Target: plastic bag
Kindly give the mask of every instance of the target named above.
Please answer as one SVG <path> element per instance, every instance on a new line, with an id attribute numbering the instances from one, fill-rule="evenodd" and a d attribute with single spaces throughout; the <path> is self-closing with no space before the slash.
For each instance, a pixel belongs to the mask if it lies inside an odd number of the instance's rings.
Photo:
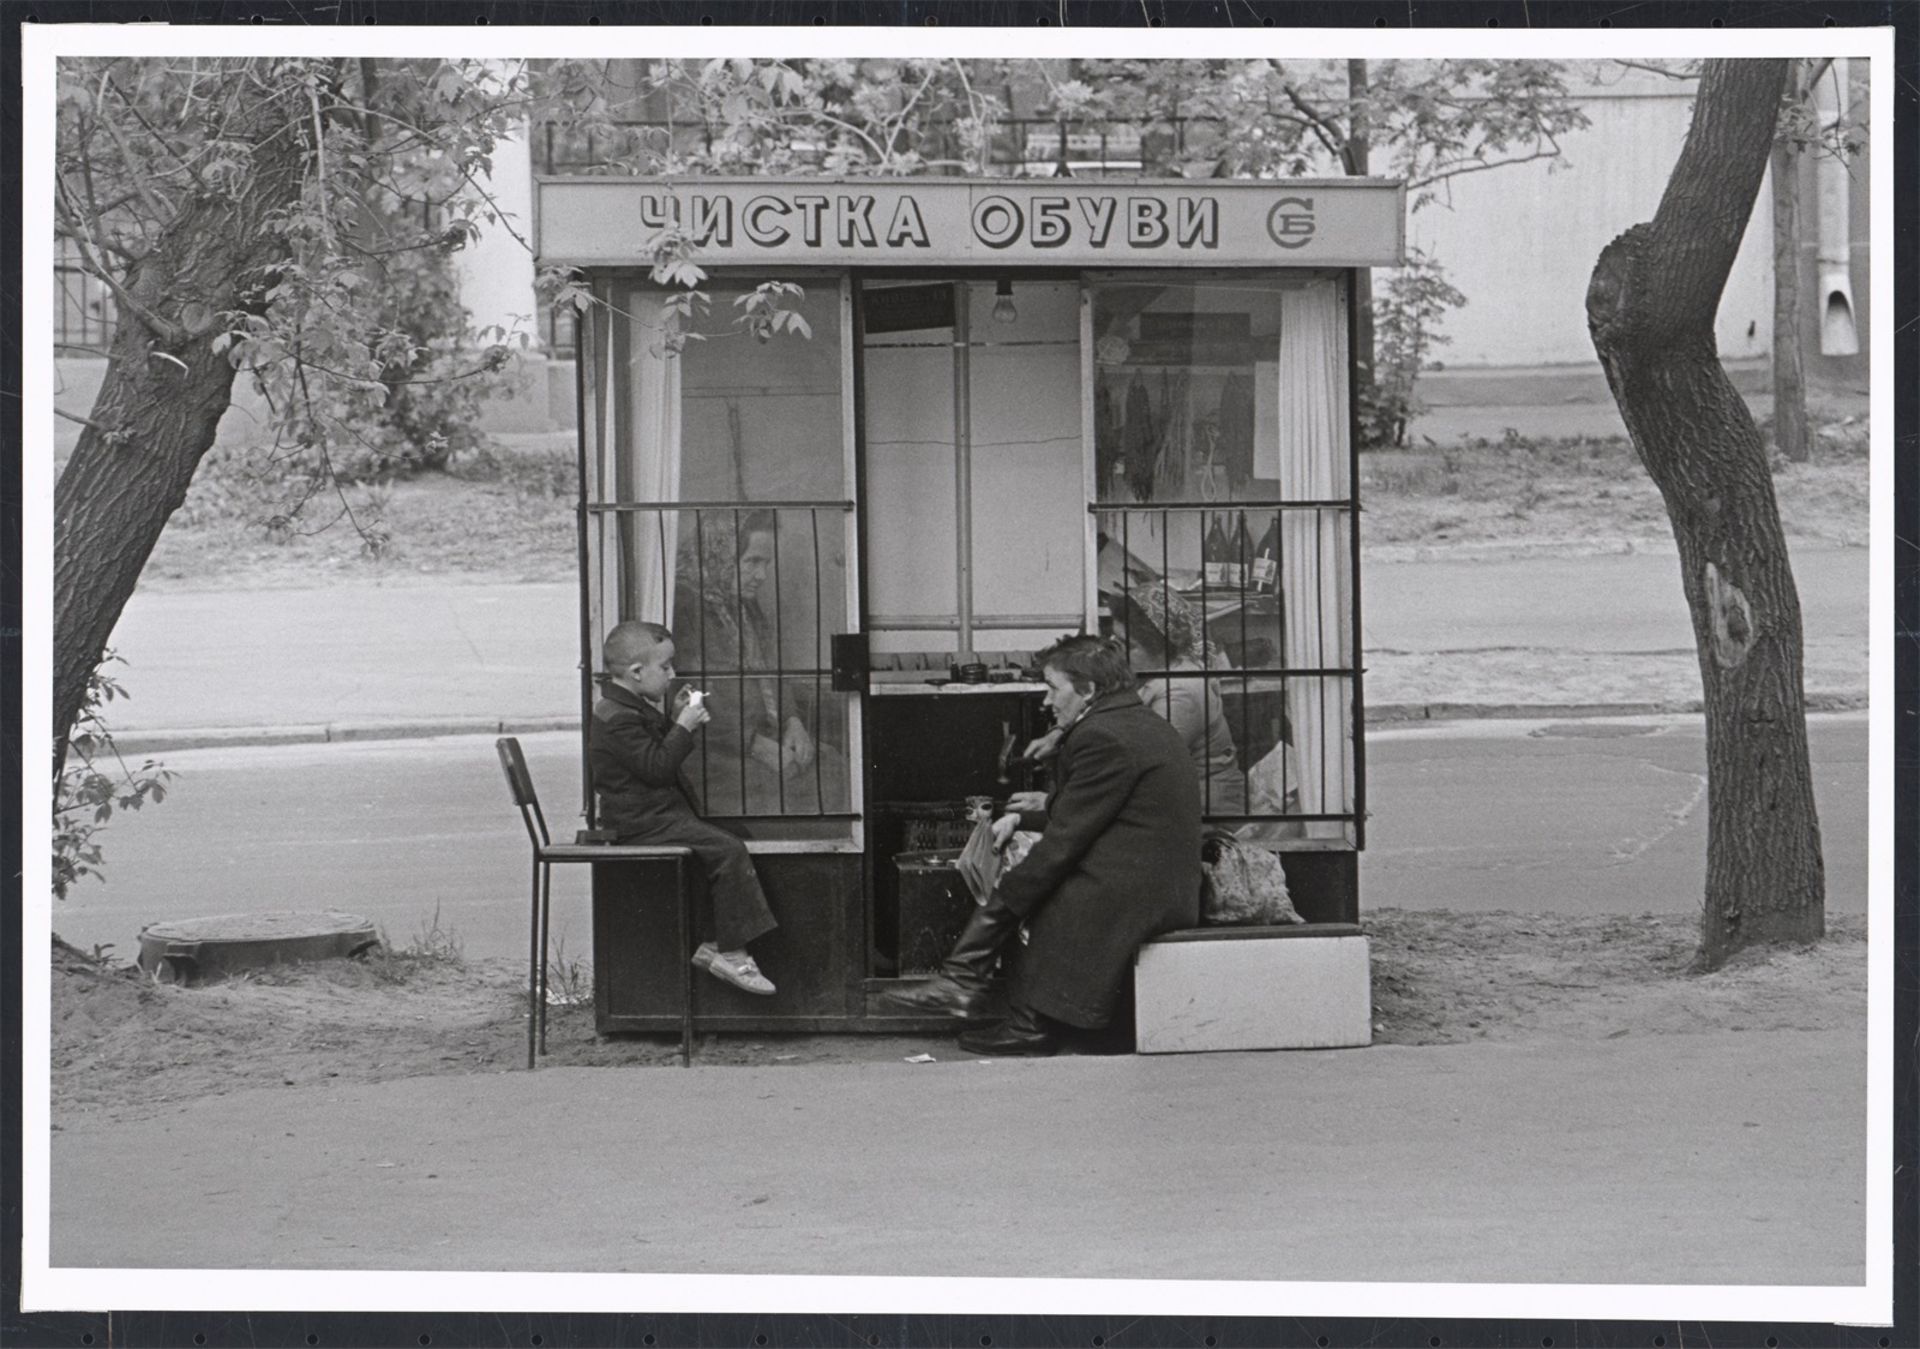
<path id="1" fill-rule="evenodd" d="M 1202 922 L 1211 925 L 1285 925 L 1305 922 L 1291 902 L 1281 861 L 1273 852 L 1253 844 L 1244 843 L 1223 832 L 1210 831 L 1202 843 Z"/>
<path id="2" fill-rule="evenodd" d="M 966 881 L 977 905 L 985 905 L 1001 875 L 1024 859 L 1033 844 L 1041 835 L 1036 831 L 1015 830 L 1003 849 L 995 849 L 992 836 L 992 816 L 988 814 L 978 819 L 954 865 Z"/>

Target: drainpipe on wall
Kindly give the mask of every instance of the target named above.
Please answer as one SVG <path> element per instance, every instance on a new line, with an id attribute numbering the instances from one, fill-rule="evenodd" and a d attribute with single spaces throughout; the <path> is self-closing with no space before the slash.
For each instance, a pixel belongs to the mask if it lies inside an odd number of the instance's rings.
<path id="1" fill-rule="evenodd" d="M 1818 204 L 1818 234 L 1817 247 L 1821 354 L 1829 356 L 1854 356 L 1859 350 L 1851 285 L 1851 234 L 1849 166 L 1845 158 L 1832 150 L 1816 150 L 1816 184 Z M 1836 57 L 1813 90 L 1817 121 L 1823 131 L 1837 127 L 1845 116 L 1848 105 L 1848 59 Z"/>

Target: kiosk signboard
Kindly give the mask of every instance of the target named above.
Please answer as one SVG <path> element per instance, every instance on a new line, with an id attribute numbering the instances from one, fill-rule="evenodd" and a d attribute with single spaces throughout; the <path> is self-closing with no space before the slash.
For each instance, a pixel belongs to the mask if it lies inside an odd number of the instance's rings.
<path id="1" fill-rule="evenodd" d="M 654 180 L 576 177 L 540 180 L 536 194 L 536 247 L 542 263 L 578 266 L 632 265 L 662 233 L 683 231 L 701 263 L 713 266 L 787 264 L 874 266 L 1392 266 L 1404 261 L 1404 187 L 1396 181 L 1365 179 L 1235 181 L 751 179 Z"/>

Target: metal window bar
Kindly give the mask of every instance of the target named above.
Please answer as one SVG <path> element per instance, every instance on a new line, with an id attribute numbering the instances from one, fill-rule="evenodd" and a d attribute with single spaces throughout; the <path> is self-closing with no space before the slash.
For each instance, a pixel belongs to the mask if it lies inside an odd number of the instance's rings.
<path id="1" fill-rule="evenodd" d="M 1241 714 L 1235 732 L 1242 763 L 1237 770 L 1250 807 L 1253 794 L 1253 756 L 1247 751 L 1255 680 L 1278 679 L 1281 708 L 1280 739 L 1290 744 L 1298 729 L 1286 710 L 1296 693 L 1316 699 L 1323 740 L 1319 771 L 1322 801 L 1332 799 L 1335 782 L 1344 778 L 1336 742 L 1344 732 L 1331 718 L 1328 699 L 1335 680 L 1348 680 L 1357 708 L 1359 668 L 1351 653 L 1324 649 L 1324 587 L 1313 586 L 1312 663 L 1291 663 L 1286 659 L 1284 607 L 1275 616 L 1280 659 L 1217 670 L 1210 647 L 1220 631 L 1208 613 L 1209 601 L 1220 598 L 1224 587 L 1206 572 L 1205 545 L 1216 519 L 1231 518 L 1235 527 L 1228 543 L 1242 572 L 1224 588 L 1228 599 L 1238 599 L 1236 616 L 1241 653 L 1251 651 L 1249 600 L 1264 593 L 1252 576 L 1251 559 L 1270 521 L 1277 540 L 1283 511 L 1313 511 L 1314 559 L 1325 557 L 1330 515 L 1344 517 L 1351 531 L 1355 504 L 1348 500 L 1234 503 L 1224 511 L 1215 503 L 1096 504 L 1089 507 L 1101 537 L 1117 537 L 1124 555 L 1120 570 L 1118 626 L 1128 638 L 1134 606 L 1133 518 L 1157 521 L 1160 546 L 1158 576 L 1150 583 L 1160 589 L 1163 608 L 1170 607 L 1174 593 L 1170 522 L 1179 513 L 1195 517 L 1201 562 L 1196 593 L 1199 607 L 1198 671 L 1178 671 L 1168 668 L 1137 672 L 1159 681 L 1170 699 L 1175 681 L 1202 683 L 1202 710 L 1210 721 L 1216 698 L 1225 698 L 1220 686 L 1238 684 Z M 1291 781 L 1285 752 L 1278 758 L 1280 811 L 1224 816 L 1214 814 L 1213 773 L 1203 777 L 1204 808 L 1208 818 L 1220 821 L 1337 821 L 1357 824 L 1357 810 L 1307 812 L 1284 807 L 1297 784 Z M 1285 589 L 1277 566 L 1271 592 L 1284 605 Z M 1258 513 L 1259 533 L 1244 528 L 1245 518 Z M 1301 681 L 1312 681 L 1313 691 L 1300 690 Z"/>

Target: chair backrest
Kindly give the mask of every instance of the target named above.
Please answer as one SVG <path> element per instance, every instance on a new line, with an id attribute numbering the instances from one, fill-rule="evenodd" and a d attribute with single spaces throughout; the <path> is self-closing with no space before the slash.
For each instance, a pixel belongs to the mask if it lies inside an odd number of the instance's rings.
<path id="1" fill-rule="evenodd" d="M 531 839 L 536 848 L 546 847 L 549 842 L 547 826 L 518 740 L 514 737 L 501 737 L 495 743 L 514 804 L 520 809 Z"/>

